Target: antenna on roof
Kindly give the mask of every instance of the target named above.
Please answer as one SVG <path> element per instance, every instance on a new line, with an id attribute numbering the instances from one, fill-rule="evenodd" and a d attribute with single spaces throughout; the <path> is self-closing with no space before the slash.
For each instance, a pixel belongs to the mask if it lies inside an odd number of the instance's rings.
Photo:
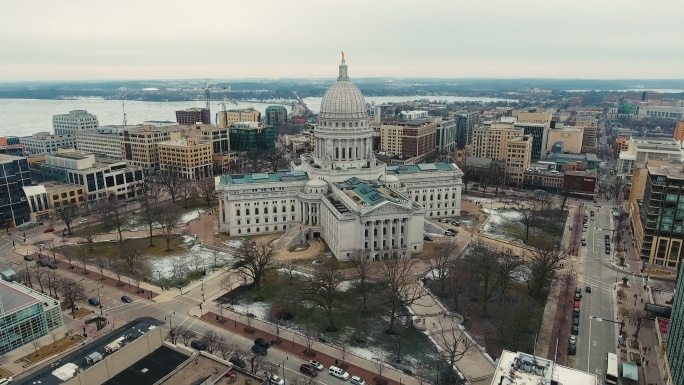
<path id="1" fill-rule="evenodd" d="M 127 119 L 125 109 L 125 102 L 126 101 L 122 100 L 122 104 L 123 118 L 123 126 L 125 127 L 127 124 Z"/>

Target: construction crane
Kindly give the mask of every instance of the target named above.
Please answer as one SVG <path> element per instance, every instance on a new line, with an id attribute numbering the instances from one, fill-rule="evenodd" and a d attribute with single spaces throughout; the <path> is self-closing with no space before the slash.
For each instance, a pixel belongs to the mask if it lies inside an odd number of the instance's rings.
<path id="1" fill-rule="evenodd" d="M 127 119 L 125 109 L 125 101 L 126 91 L 127 90 L 123 89 L 121 94 L 120 94 L 119 98 L 122 102 L 123 121 L 123 126 L 125 127 L 127 124 Z"/>

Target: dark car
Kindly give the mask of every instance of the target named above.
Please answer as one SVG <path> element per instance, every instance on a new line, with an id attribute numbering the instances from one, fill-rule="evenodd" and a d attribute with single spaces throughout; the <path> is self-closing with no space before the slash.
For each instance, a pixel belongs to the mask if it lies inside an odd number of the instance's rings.
<path id="1" fill-rule="evenodd" d="M 317 376 L 318 372 L 316 369 L 307 364 L 303 364 L 301 365 L 300 366 L 300 372 L 307 374 L 313 377 Z"/>
<path id="2" fill-rule="evenodd" d="M 267 355 L 267 348 L 257 345 L 253 345 L 251 351 L 256 354 L 264 356 Z"/>
<path id="3" fill-rule="evenodd" d="M 52 262 L 49 262 L 47 265 L 48 268 L 52 269 L 56 269 L 58 268 L 56 264 Z"/>
<path id="4" fill-rule="evenodd" d="M 49 262 L 47 261 L 49 260 L 43 259 L 39 259 L 36 263 L 43 267 L 47 266 Z"/>
<path id="5" fill-rule="evenodd" d="M 97 306 L 100 305 L 100 302 L 98 298 L 92 297 L 88 299 L 88 303 L 93 306 Z"/>
<path id="6" fill-rule="evenodd" d="M 579 333 L 579 327 L 575 325 L 572 326 L 571 334 L 576 335 L 580 334 Z"/>
<path id="7" fill-rule="evenodd" d="M 206 349 L 206 343 L 200 340 L 192 340 L 190 346 L 195 349 L 202 351 Z"/>
<path id="8" fill-rule="evenodd" d="M 32 261 L 34 260 L 32 256 L 30 255 L 26 255 L 22 258 L 26 261 Z"/>
<path id="9" fill-rule="evenodd" d="M 241 368 L 245 368 L 246 366 L 246 362 L 238 357 L 234 356 L 229 359 L 229 361 L 230 363 Z"/>
<path id="10" fill-rule="evenodd" d="M 577 294 L 581 294 L 581 292 L 582 292 L 580 287 L 576 287 L 575 292 Z"/>
<path id="11" fill-rule="evenodd" d="M 46 229 L 42 232 L 47 233 L 53 232 L 56 230 L 52 227 L 50 227 Z"/>
<path id="12" fill-rule="evenodd" d="M 131 303 L 133 302 L 132 298 L 126 295 L 124 295 L 121 297 L 121 301 L 125 303 Z"/>
<path id="13" fill-rule="evenodd" d="M 268 349 L 270 346 L 269 342 L 265 340 L 262 338 L 258 338 L 254 340 L 254 345 L 257 345 L 266 349 Z"/>
<path id="14" fill-rule="evenodd" d="M 605 254 L 610 254 L 611 250 L 610 252 L 610 248 L 606 248 L 605 250 Z"/>
<path id="15" fill-rule="evenodd" d="M 575 293 L 574 298 L 575 301 L 580 301 L 582 299 L 582 295 L 580 294 Z"/>
<path id="16" fill-rule="evenodd" d="M 591 286 L 586 286 L 585 291 L 587 293 L 591 293 L 592 291 Z"/>
<path id="17" fill-rule="evenodd" d="M 455 237 L 456 235 L 456 233 L 448 231 L 446 231 L 445 234 L 446 236 Z"/>
<path id="18" fill-rule="evenodd" d="M 569 345 L 568 348 L 568 355 L 575 355 L 576 353 L 576 345 Z"/>
<path id="19" fill-rule="evenodd" d="M 573 325 L 575 326 L 579 326 L 580 320 L 579 318 L 573 318 Z"/>
<path id="20" fill-rule="evenodd" d="M 428 241 L 430 242 L 434 240 L 432 238 L 428 236 L 424 236 L 424 241 Z"/>

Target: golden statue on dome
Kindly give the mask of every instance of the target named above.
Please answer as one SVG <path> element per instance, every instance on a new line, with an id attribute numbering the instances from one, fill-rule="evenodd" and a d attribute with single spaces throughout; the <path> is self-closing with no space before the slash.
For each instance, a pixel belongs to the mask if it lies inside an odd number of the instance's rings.
<path id="1" fill-rule="evenodd" d="M 344 51 L 341 51 L 342 59 L 343 63 L 345 60 L 345 56 Z"/>

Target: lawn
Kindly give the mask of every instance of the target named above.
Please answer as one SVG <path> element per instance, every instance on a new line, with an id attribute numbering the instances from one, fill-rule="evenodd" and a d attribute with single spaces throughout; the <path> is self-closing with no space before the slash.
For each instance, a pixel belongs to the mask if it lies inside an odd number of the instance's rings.
<path id="1" fill-rule="evenodd" d="M 27 355 L 20 359 L 32 364 L 41 361 L 47 358 L 60 353 L 61 352 L 76 344 L 80 343 L 84 339 L 81 335 L 76 334 L 52 342 L 45 346 L 41 347 L 35 352 Z"/>
<path id="2" fill-rule="evenodd" d="M 90 315 L 94 313 L 93 312 L 91 309 L 83 308 L 78 308 L 74 313 L 75 320 L 76 319 L 80 319 Z"/>
<path id="3" fill-rule="evenodd" d="M 439 360 L 437 350 L 427 337 L 409 326 L 406 318 L 399 318 L 395 323 L 396 334 L 392 335 L 385 333 L 388 323 L 388 312 L 381 298 L 370 296 L 368 306 L 369 312 L 365 317 L 361 315 L 359 293 L 353 288 L 341 293 L 339 303 L 334 314 L 335 324 L 340 329 L 336 332 L 327 332 L 328 320 L 326 315 L 319 307 L 312 307 L 310 303 L 297 299 L 296 289 L 302 286 L 302 278 L 298 273 L 290 277 L 287 273 L 272 272 L 264 281 L 262 288 L 263 303 L 269 309 L 267 317 L 271 322 L 275 321 L 274 315 L 282 308 L 293 317 L 287 327 L 303 333 L 308 329 L 314 336 L 314 351 L 318 341 L 326 341 L 337 346 L 348 346 L 354 353 L 367 355 L 379 349 L 384 352 L 386 362 L 396 364 L 395 360 L 401 355 L 403 365 L 415 366 L 422 365 L 436 366 Z M 240 288 L 234 292 L 238 309 L 255 304 L 256 293 L 255 286 Z M 226 296 L 222 298 L 226 303 L 230 303 L 230 297 Z"/>
<path id="4" fill-rule="evenodd" d="M 116 254 L 120 246 L 127 246 L 138 247 L 142 249 L 145 255 L 156 256 L 160 256 L 170 253 L 166 251 L 166 242 L 162 236 L 153 236 L 154 247 L 149 247 L 149 237 L 126 239 L 120 243 L 102 239 L 97 242 L 93 243 L 93 250 L 88 254 L 92 255 L 102 255 L 107 256 Z M 62 246 L 59 248 L 66 248 L 66 252 L 71 252 L 74 257 L 73 263 L 77 262 L 78 248 L 83 247 L 88 248 L 87 244 L 82 245 L 74 245 Z M 181 238 L 174 238 L 171 243 L 171 252 L 184 250 L 181 246 Z M 91 261 L 93 258 L 89 258 Z"/>
<path id="5" fill-rule="evenodd" d="M 212 200 L 210 205 L 208 206 L 205 200 L 201 198 L 187 199 L 187 208 L 182 198 L 179 198 L 173 203 L 183 211 L 186 212 L 198 209 L 204 209 L 218 206 L 218 200 Z"/>

